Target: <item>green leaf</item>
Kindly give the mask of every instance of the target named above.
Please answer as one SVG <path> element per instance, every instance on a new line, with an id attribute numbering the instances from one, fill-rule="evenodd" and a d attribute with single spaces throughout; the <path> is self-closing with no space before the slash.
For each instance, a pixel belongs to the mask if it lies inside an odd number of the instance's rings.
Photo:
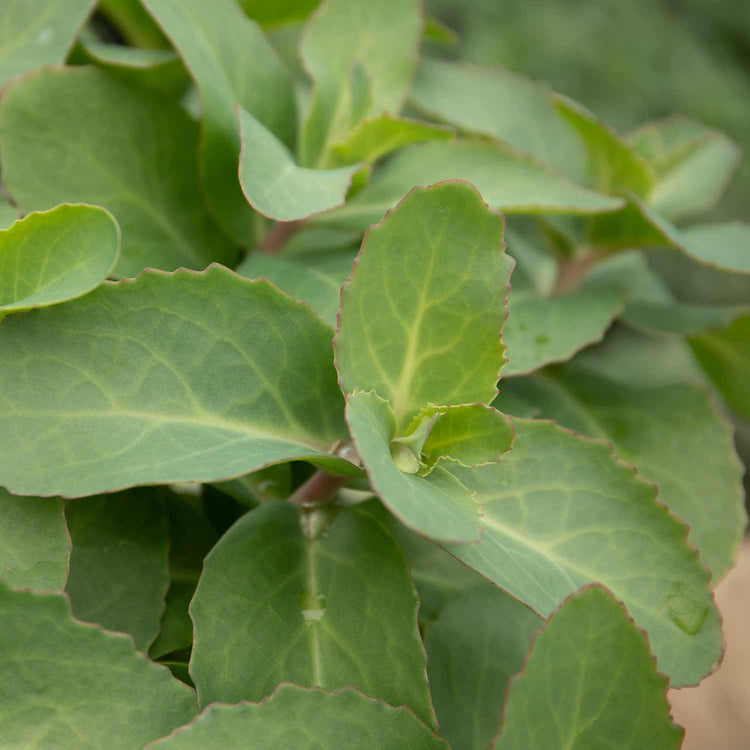
<path id="1" fill-rule="evenodd" d="M 256 210 L 268 217 L 281 221 L 298 220 L 343 204 L 354 174 L 359 169 L 358 165 L 333 169 L 310 169 L 297 166 L 290 152 L 267 128 L 244 109 L 239 108 L 240 135 L 242 143 L 239 172 L 241 185 L 246 199 Z"/>
<path id="2" fill-rule="evenodd" d="M 350 274 L 354 255 L 353 251 L 342 251 L 325 254 L 314 254 L 310 256 L 295 256 L 288 258 L 256 252 L 250 253 L 235 271 L 248 278 L 264 277 L 294 298 L 308 303 L 320 316 L 328 324 L 335 328 L 339 306 L 340 288 Z"/>
<path id="3" fill-rule="evenodd" d="M 385 212 L 392 207 L 415 185 L 429 185 L 443 180 L 460 179 L 473 183 L 491 207 L 509 213 L 562 213 L 583 214 L 613 211 L 623 206 L 622 199 L 603 195 L 575 183 L 509 148 L 496 143 L 476 140 L 456 140 L 448 142 L 432 142 L 404 148 L 375 173 L 371 182 L 341 208 L 319 218 L 319 222 L 343 228 L 361 229 L 382 219 Z"/>
<path id="4" fill-rule="evenodd" d="M 249 244 L 254 236 L 255 217 L 244 199 L 237 180 L 237 166 L 240 151 L 235 106 L 239 106 L 251 114 L 288 146 L 294 144 L 296 116 L 291 77 L 256 23 L 245 16 L 234 0 L 213 0 L 209 3 L 199 0 L 144 0 L 144 4 L 176 47 L 193 77 L 201 95 L 203 126 L 200 151 L 202 186 L 210 208 L 230 234 L 243 244 Z M 263 155 L 262 149 L 256 153 L 253 149 L 247 158 L 254 159 Z"/>
<path id="5" fill-rule="evenodd" d="M 573 179 L 581 180 L 585 178 L 585 152 L 580 139 L 555 109 L 545 88 L 515 73 L 501 67 L 487 67 L 423 58 L 411 88 L 410 99 L 417 109 L 430 117 L 458 127 L 464 132 L 488 135 L 561 171 Z"/>
<path id="6" fill-rule="evenodd" d="M 95 38 L 81 38 L 76 52 L 80 54 L 84 63 L 91 62 L 113 74 L 119 76 L 137 86 L 149 86 L 164 91 L 167 95 L 180 97 L 189 84 L 189 77 L 180 58 L 173 51 L 164 49 L 147 49 L 103 42 L 99 41 Z"/>
<path id="7" fill-rule="evenodd" d="M 502 249 L 502 218 L 488 209 L 474 187 L 454 181 L 410 192 L 380 225 L 369 229 L 349 281 L 343 288 L 338 331 L 335 340 L 336 364 L 344 391 L 372 389 L 388 400 L 396 416 L 400 434 L 423 406 L 486 402 L 493 398 L 504 352 L 500 337 L 505 314 L 504 305 L 511 262 Z"/>
<path id="8" fill-rule="evenodd" d="M 626 387 L 654 387 L 682 383 L 698 383 L 705 384 L 709 382 L 695 358 L 684 336 L 640 330 L 616 323 L 607 333 L 602 343 L 587 349 L 577 355 L 570 366 L 600 375 Z"/>
<path id="9" fill-rule="evenodd" d="M 2 149 L 3 177 L 10 193 L 24 211 L 46 209 L 63 202 L 86 202 L 104 206 L 114 214 L 122 230 L 122 255 L 116 269 L 117 276 L 135 275 L 148 265 L 169 270 L 182 266 L 201 269 L 213 260 L 231 262 L 235 254 L 200 202 L 196 159 L 197 127 L 180 107 L 161 93 L 131 86 L 99 70 L 87 67 L 46 69 L 20 79 L 5 90 L 0 110 L 0 145 Z"/>
<path id="10" fill-rule="evenodd" d="M 72 542 L 70 569 L 66 590 L 70 597 L 74 614 L 79 619 L 101 625 L 107 629 L 130 634 L 139 650 L 146 651 L 157 635 L 169 581 L 167 520 L 164 502 L 158 491 L 147 488 L 102 496 L 66 501 L 65 515 Z"/>
<path id="11" fill-rule="evenodd" d="M 607 125 L 574 101 L 558 95 L 555 100 L 558 111 L 578 133 L 584 144 L 588 157 L 588 171 L 591 182 L 598 190 L 609 193 L 627 190 L 639 196 L 646 196 L 655 182 L 655 176 L 647 161 L 623 138 Z"/>
<path id="12" fill-rule="evenodd" d="M 189 605 L 195 591 L 195 583 L 173 581 L 168 589 L 164 602 L 164 610 L 160 619 L 158 636 L 154 641 L 148 651 L 150 658 L 158 659 L 177 650 L 186 649 L 192 645 L 193 637 L 193 625 L 188 613 Z"/>
<path id="13" fill-rule="evenodd" d="M 347 397 L 346 415 L 353 441 L 368 474 L 372 488 L 394 515 L 409 528 L 432 538 L 455 541 L 477 541 L 479 537 L 479 505 L 475 502 L 474 495 L 443 467 L 437 467 L 427 476 L 417 476 L 418 463 L 413 459 L 413 466 L 404 465 L 404 457 L 396 455 L 404 471 L 396 467 L 392 453 L 392 440 L 396 435 L 396 421 L 389 404 L 375 393 L 356 390 Z"/>
<path id="14" fill-rule="evenodd" d="M 70 0 L 62 5 L 56 0 L 4 0 L 0 9 L 0 88 L 12 77 L 43 65 L 63 62 L 72 46 L 79 29 L 94 6 L 94 0 Z"/>
<path id="15" fill-rule="evenodd" d="M 680 231 L 681 240 L 685 247 L 693 257 L 720 268 L 750 274 L 750 224 L 739 222 L 695 225 Z"/>
<path id="16" fill-rule="evenodd" d="M 171 677 L 167 669 L 155 665 L 134 650 L 132 639 L 73 620 L 66 596 L 11 590 L 0 582 L 0 649 L 4 662 L 4 677 L 0 691 L 0 718 L 3 728 L 3 744 L 8 748 L 53 747 L 74 747 L 82 750 L 107 748 L 129 750 L 164 735 L 192 718 L 196 710 L 194 692 Z"/>
<path id="17" fill-rule="evenodd" d="M 748 373 L 750 369 L 750 314 L 738 318 L 730 325 L 723 329 L 705 332 L 690 338 L 690 345 L 701 365 L 716 386 L 734 410 L 745 419 L 750 419 L 750 389 L 748 389 Z"/>
<path id="18" fill-rule="evenodd" d="M 276 0 L 238 0 L 240 6 L 247 16 L 254 19 L 263 26 L 274 26 L 282 24 L 286 24 L 306 18 L 319 4 L 321 0 L 290 0 L 280 3 Z"/>
<path id="19" fill-rule="evenodd" d="M 70 538 L 66 529 L 61 500 L 55 498 L 15 497 L 0 487 L 0 579 L 5 580 L 11 587 L 44 590 L 63 590 L 67 576 L 70 554 Z"/>
<path id="20" fill-rule="evenodd" d="M 190 610 L 196 635 L 190 667 L 202 707 L 214 701 L 258 700 L 271 694 L 279 682 L 290 681 L 331 689 L 352 686 L 395 705 L 409 705 L 424 722 L 435 724 L 426 680 L 425 655 L 418 632 L 416 616 L 418 603 L 403 556 L 392 537 L 375 519 L 359 510 L 323 508 L 305 512 L 286 502 L 269 502 L 241 518 L 210 552 Z"/>
<path id="21" fill-rule="evenodd" d="M 721 636 L 718 617 L 707 583 L 707 570 L 698 563 L 696 551 L 685 543 L 686 527 L 654 500 L 656 488 L 639 478 L 630 466 L 614 460 L 610 445 L 585 439 L 548 422 L 514 420 L 516 435 L 514 448 L 500 463 L 472 469 L 452 467 L 452 472 L 477 493 L 477 499 L 483 506 L 481 543 L 474 545 L 445 545 L 450 552 L 546 618 L 563 598 L 587 583 L 600 581 L 625 603 L 638 625 L 646 630 L 660 670 L 669 676 L 674 686 L 694 684 L 713 669 L 721 653 Z"/>
<path id="22" fill-rule="evenodd" d="M 427 414 L 434 411 L 438 416 L 421 448 L 421 460 L 426 468 L 431 469 L 443 458 L 447 458 L 466 467 L 471 467 L 499 461 L 502 455 L 511 449 L 514 434 L 513 425 L 503 414 L 484 404 L 467 404 L 458 406 L 444 407 L 428 407 Z"/>
<path id="23" fill-rule="evenodd" d="M 418 120 L 395 116 L 384 112 L 379 115 L 363 119 L 349 133 L 347 137 L 331 145 L 331 161 L 333 166 L 363 162 L 374 162 L 389 153 L 412 143 L 423 141 L 442 141 L 451 140 L 455 134 L 453 129 Z"/>
<path id="24" fill-rule="evenodd" d="M 13 224 L 11 228 L 0 231 L 0 315 L 51 305 L 81 296 L 97 286 L 108 276 L 116 264 L 119 253 L 120 233 L 117 223 L 108 211 L 94 206 L 76 205 L 61 205 L 49 211 L 30 214 Z"/>
<path id="25" fill-rule="evenodd" d="M 584 347 L 601 340 L 605 332 L 623 309 L 626 296 L 624 292 L 612 287 L 582 288 L 566 296 L 543 296 L 521 289 L 511 291 L 508 301 L 509 313 L 503 332 L 503 339 L 508 348 L 507 354 L 508 362 L 503 371 L 505 377 L 527 374 L 550 363 L 568 360 Z"/>
<path id="26" fill-rule="evenodd" d="M 407 707 L 395 708 L 350 689 L 329 693 L 288 684 L 279 686 L 272 697 L 257 704 L 245 703 L 235 706 L 210 706 L 190 725 L 149 746 L 155 748 L 178 748 L 202 750 L 208 747 L 221 747 L 227 750 L 287 750 L 292 746 L 297 750 L 312 750 L 349 747 L 354 740 L 359 750 L 447 750 L 448 745 L 417 719 Z"/>
<path id="27" fill-rule="evenodd" d="M 493 746 L 499 750 L 540 750 L 555 747 L 583 750 L 611 748 L 614 741 L 618 748 L 653 748 L 678 750 L 682 743 L 684 730 L 672 723 L 666 696 L 668 681 L 656 671 L 645 634 L 635 627 L 617 601 L 603 588 L 593 585 L 572 596 L 551 617 L 543 632 L 536 637 L 530 656 L 521 675 L 511 682 L 501 735 Z M 551 721 L 539 721 L 538 716 L 555 718 Z"/>
<path id="28" fill-rule="evenodd" d="M 707 210 L 715 205 L 723 193 L 740 160 L 740 150 L 734 142 L 721 132 L 682 117 L 670 117 L 664 120 L 646 124 L 629 136 L 629 140 L 642 155 L 648 159 L 659 177 L 649 196 L 649 203 L 659 212 L 671 219 L 675 219 Z"/>
<path id="29" fill-rule="evenodd" d="M 17 208 L 12 205 L 0 194 L 0 230 L 3 230 L 9 227 L 20 218 L 20 214 Z"/>
<path id="30" fill-rule="evenodd" d="M 477 572 L 463 564 L 442 548 L 410 530 L 396 519 L 376 497 L 359 506 L 382 523 L 389 531 L 406 557 L 414 584 L 420 601 L 419 618 L 422 631 L 429 630 L 429 624 L 437 619 L 448 603 L 472 591 L 491 589 L 500 596 L 506 596 Z"/>
<path id="31" fill-rule="evenodd" d="M 397 114 L 401 107 L 416 65 L 423 22 L 419 0 L 325 0 L 307 24 L 300 48 L 300 54 L 306 69 L 314 81 L 312 98 L 302 131 L 300 145 L 301 163 L 309 167 L 322 167 L 327 165 L 329 146 L 347 136 L 360 119 L 385 113 Z M 358 106 L 359 89 L 365 89 L 364 106 Z"/>
<path id="32" fill-rule="evenodd" d="M 83 496 L 139 484 L 218 480 L 247 473 L 266 464 L 305 457 L 326 458 L 327 448 L 346 435 L 341 397 L 330 355 L 330 329 L 306 306 L 291 300 L 265 281 L 249 281 L 216 264 L 203 272 L 145 272 L 137 279 L 105 284 L 90 294 L 67 304 L 6 318 L 0 327 L 0 482 L 18 494 Z M 18 378 L 19 371 L 33 373 L 33 377 Z M 352 466 L 342 460 L 328 459 L 337 465 Z M 298 386 L 303 376 L 310 391 Z"/>
<path id="33" fill-rule="evenodd" d="M 617 455 L 637 467 L 640 474 L 656 483 L 659 489 L 658 500 L 689 525 L 689 542 L 698 549 L 702 561 L 711 571 L 714 584 L 720 580 L 734 563 L 746 521 L 742 488 L 742 470 L 734 451 L 731 428 L 723 415 L 705 392 L 687 383 L 648 388 L 630 386 L 584 372 L 574 366 L 542 372 L 533 377 L 507 382 L 496 406 L 503 408 L 505 394 L 522 398 L 536 407 L 536 416 L 550 418 L 564 426 L 587 436 L 611 442 Z"/>
<path id="34" fill-rule="evenodd" d="M 500 726 L 507 685 L 511 677 L 521 670 L 534 631 L 539 630 L 545 622 L 526 607 L 498 590 L 485 590 L 469 593 L 450 602 L 437 620 L 428 627 L 425 643 L 428 655 L 428 674 L 441 734 L 449 740 L 453 750 L 470 750 L 489 747 Z"/>
<path id="35" fill-rule="evenodd" d="M 204 514 L 190 503 L 191 498 L 180 497 L 172 493 L 165 493 L 169 522 L 169 575 L 171 583 L 166 595 L 163 612 L 159 625 L 159 635 L 148 650 L 150 658 L 156 659 L 181 649 L 190 648 L 193 637 L 193 626 L 187 610 L 203 568 L 203 560 L 218 539 L 216 531 Z"/>
<path id="36" fill-rule="evenodd" d="M 712 305 L 690 304 L 679 302 L 656 272 L 650 267 L 644 254 L 638 251 L 621 252 L 596 264 L 584 279 L 584 284 L 589 287 L 605 286 L 611 288 L 619 286 L 622 291 L 627 290 L 628 298 L 621 319 L 634 326 L 647 330 L 687 334 L 697 333 L 708 328 L 722 327 L 729 324 L 744 311 L 750 309 L 749 305 Z"/>
<path id="37" fill-rule="evenodd" d="M 168 47 L 169 43 L 155 23 L 144 9 L 139 0 L 99 0 L 98 9 L 116 28 L 127 44 L 137 47 L 160 49 Z"/>

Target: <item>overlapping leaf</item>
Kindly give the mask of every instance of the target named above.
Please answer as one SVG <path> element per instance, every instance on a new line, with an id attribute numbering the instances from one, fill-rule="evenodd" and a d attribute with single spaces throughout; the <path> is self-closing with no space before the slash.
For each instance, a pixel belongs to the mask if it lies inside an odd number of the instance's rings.
<path id="1" fill-rule="evenodd" d="M 84 621 L 99 624 L 108 629 L 132 635 L 137 648 L 145 652 L 157 635 L 169 581 L 168 560 L 169 543 L 165 505 L 157 489 L 145 488 L 114 494 L 66 501 L 65 516 L 72 543 L 69 577 L 66 586 L 75 616 Z"/>
<path id="2" fill-rule="evenodd" d="M 606 192 L 617 192 L 626 190 L 640 196 L 647 195 L 655 181 L 655 176 L 649 164 L 628 142 L 591 113 L 573 101 L 563 97 L 557 97 L 556 101 L 558 112 L 575 128 L 584 143 L 588 157 L 588 171 L 591 182 L 599 190 Z"/>
<path id="3" fill-rule="evenodd" d="M 450 741 L 453 750 L 470 750 L 489 747 L 500 726 L 507 685 L 511 677 L 520 671 L 534 632 L 544 624 L 543 620 L 509 596 L 488 586 L 485 590 L 471 592 L 450 602 L 437 620 L 428 627 L 425 644 L 428 654 L 428 671 L 433 699 L 442 735 Z"/>
<path id="4" fill-rule="evenodd" d="M 196 712 L 194 692 L 173 678 L 166 669 L 150 663 L 144 655 L 136 653 L 129 637 L 109 633 L 72 619 L 67 599 L 62 594 L 43 594 L 11 590 L 0 582 L 0 614 L 3 624 L 0 635 L 4 679 L 0 685 L 0 718 L 3 728 L 3 744 L 7 747 L 75 747 L 84 750 L 99 750 L 103 747 L 126 750 L 142 746 L 190 720 Z"/>
<path id="5" fill-rule="evenodd" d="M 118 259 L 120 242 L 119 227 L 110 213 L 96 206 L 74 205 L 62 205 L 49 211 L 29 214 L 10 228 L 0 232 L 0 315 L 51 305 L 81 296 L 101 283 L 113 269 Z"/>
<path id="6" fill-rule="evenodd" d="M 507 377 L 533 372 L 546 364 L 567 360 L 584 347 L 600 340 L 607 329 L 623 308 L 626 294 L 615 287 L 584 288 L 563 296 L 541 296 L 530 290 L 517 289 L 515 285 L 508 299 L 509 315 L 504 328 L 503 339 L 508 348 L 508 362 L 502 373 Z"/>
<path id="7" fill-rule="evenodd" d="M 447 750 L 448 746 L 415 717 L 406 707 L 395 708 L 350 689 L 330 693 L 307 689 L 294 685 L 281 685 L 271 698 L 258 704 L 245 703 L 234 706 L 211 706 L 189 726 L 178 730 L 168 737 L 149 746 L 155 748 L 200 749 L 217 746 L 230 750 L 287 750 L 291 745 L 300 750 L 310 750 L 350 746 L 353 741 L 360 750 L 400 750 L 407 747 L 411 750 Z"/>
<path id="8" fill-rule="evenodd" d="M 479 508 L 473 493 L 440 465 L 424 478 L 416 474 L 419 465 L 404 466 L 403 460 L 396 465 L 390 444 L 396 433 L 396 419 L 388 403 L 374 392 L 356 391 L 347 397 L 346 416 L 357 451 L 367 470 L 372 488 L 396 517 L 410 528 L 432 538 L 453 541 L 475 541 L 479 540 L 480 520 Z"/>
<path id="9" fill-rule="evenodd" d="M 614 740 L 618 748 L 655 748 L 677 750 L 682 744 L 683 730 L 672 723 L 666 698 L 667 680 L 655 670 L 645 634 L 635 627 L 621 607 L 605 589 L 596 586 L 587 588 L 568 599 L 551 617 L 543 632 L 536 637 L 530 656 L 521 675 L 512 681 L 504 714 L 503 731 L 493 747 L 499 750 L 543 750 L 554 747 L 582 750 L 611 747 Z M 539 722 L 538 715 L 554 718 Z"/>
<path id="10" fill-rule="evenodd" d="M 264 125 L 241 107 L 239 111 L 240 132 L 242 144 L 239 172 L 242 189 L 247 200 L 256 210 L 268 217 L 281 221 L 298 220 L 343 204 L 357 166 L 341 167 L 334 169 L 310 169 L 297 166 L 290 152 Z"/>
<path id="11" fill-rule="evenodd" d="M 24 211 L 46 209 L 63 202 L 86 202 L 104 206 L 114 214 L 122 230 L 122 254 L 115 271 L 119 276 L 134 275 L 147 266 L 171 270 L 180 266 L 202 269 L 212 261 L 232 262 L 235 252 L 213 222 L 200 200 L 196 154 L 198 129 L 178 103 L 167 100 L 158 92 L 137 88 L 93 68 L 45 69 L 14 82 L 5 92 L 0 109 L 0 144 L 4 181 L 10 193 Z"/>
<path id="12" fill-rule="evenodd" d="M 734 142 L 721 132 L 682 117 L 671 117 L 664 120 L 648 123 L 631 134 L 628 139 L 633 145 L 649 162 L 657 175 L 657 180 L 649 196 L 649 201 L 658 212 L 672 219 L 700 212 L 713 207 L 724 191 L 740 159 L 740 150 Z"/>
<path id="13" fill-rule="evenodd" d="M 422 33 L 422 18 L 419 0 L 325 0 L 307 24 L 299 51 L 307 71 L 315 82 L 312 97 L 301 135 L 300 148 L 302 165 L 310 167 L 327 166 L 329 145 L 347 136 L 349 132 L 362 118 L 383 113 L 397 114 L 401 107 L 417 62 L 417 51 Z"/>
<path id="14" fill-rule="evenodd" d="M 409 705 L 424 722 L 435 723 L 426 683 L 425 658 L 416 622 L 417 600 L 405 562 L 394 540 L 374 518 L 356 509 L 341 509 L 333 518 L 329 509 L 302 511 L 288 503 L 267 503 L 240 519 L 209 554 L 190 611 L 196 628 L 191 670 L 202 706 L 214 701 L 258 700 L 271 694 L 278 683 L 288 681 L 331 689 L 352 686 L 395 705 Z"/>
<path id="15" fill-rule="evenodd" d="M 677 686 L 696 683 L 714 667 L 721 654 L 721 637 L 718 615 L 708 588 L 707 570 L 697 561 L 697 553 L 685 543 L 687 529 L 661 505 L 654 502 L 655 488 L 638 477 L 631 467 L 614 460 L 608 445 L 576 436 L 552 423 L 514 420 L 517 434 L 513 450 L 499 463 L 473 469 L 451 468 L 463 483 L 475 490 L 483 507 L 481 543 L 474 545 L 445 545 L 450 552 L 544 616 L 552 612 L 562 599 L 586 583 L 600 581 L 625 603 L 638 625 L 647 631 L 659 668 Z"/>
<path id="16" fill-rule="evenodd" d="M 95 4 L 94 0 L 70 0 L 62 5 L 56 0 L 4 0 L 0 9 L 0 88 L 12 77 L 43 65 L 63 62 L 74 41 L 76 34 Z"/>
<path id="17" fill-rule="evenodd" d="M 557 169 L 579 181 L 585 178 L 586 155 L 581 141 L 555 109 L 545 88 L 503 68 L 494 68 L 423 58 L 409 93 L 412 103 L 426 115 L 459 127 L 465 132 L 489 135 Z"/>
<path id="18" fill-rule="evenodd" d="M 731 429 L 707 394 L 687 383 L 647 388 L 629 386 L 573 368 L 551 369 L 535 376 L 507 383 L 496 403 L 502 407 L 504 396 L 523 398 L 534 410 L 533 416 L 549 418 L 581 434 L 611 442 L 618 456 L 638 467 L 639 473 L 658 484 L 658 499 L 690 526 L 689 540 L 698 549 L 701 559 L 712 573 L 712 582 L 717 583 L 734 563 L 745 525 L 745 514 L 743 509 L 741 468 L 734 452 Z"/>
<path id="19" fill-rule="evenodd" d="M 750 365 L 750 315 L 743 315 L 723 329 L 702 333 L 690 338 L 691 347 L 704 369 L 735 411 L 745 419 L 750 419 L 750 389 L 748 389 L 748 369 Z"/>
<path id="20" fill-rule="evenodd" d="M 359 162 L 374 162 L 383 156 L 402 147 L 416 142 L 437 140 L 441 141 L 450 140 L 455 132 L 450 128 L 418 120 L 395 116 L 385 112 L 379 115 L 363 119 L 352 129 L 346 137 L 331 146 L 331 160 L 334 164 L 353 164 Z"/>
<path id="21" fill-rule="evenodd" d="M 62 590 L 67 578 L 70 553 L 70 538 L 66 529 L 61 500 L 55 498 L 15 497 L 0 487 L 0 578 L 13 587 L 41 590 Z"/>
<path id="22" fill-rule="evenodd" d="M 237 166 L 240 148 L 235 111 L 236 104 L 251 114 L 288 146 L 294 145 L 296 117 L 291 78 L 257 24 L 245 16 L 233 0 L 214 0 L 210 4 L 199 0 L 143 0 L 145 5 L 177 48 L 200 91 L 202 102 L 201 176 L 205 195 L 213 212 L 227 230 L 240 242 L 248 245 L 253 236 L 254 216 L 244 200 L 237 181 Z M 258 144 L 257 151 L 251 147 L 248 159 L 264 158 L 263 148 Z"/>
<path id="23" fill-rule="evenodd" d="M 415 185 L 428 185 L 442 180 L 457 179 L 467 180 L 477 187 L 487 204 L 508 213 L 558 213 L 582 214 L 615 211 L 623 205 L 622 199 L 604 195 L 582 186 L 522 155 L 500 144 L 475 140 L 456 140 L 421 144 L 404 148 L 374 174 L 372 181 L 344 206 L 317 220 L 333 226 L 360 229 L 381 219 L 386 211 L 394 206 Z"/>
<path id="24" fill-rule="evenodd" d="M 504 303 L 511 262 L 502 249 L 502 218 L 486 208 L 475 188 L 457 181 L 412 191 L 382 223 L 368 232 L 348 283 L 343 288 L 338 332 L 335 339 L 336 365 L 344 391 L 372 389 L 390 402 L 401 434 L 423 406 L 486 402 L 493 398 L 505 350 L 499 338 L 505 316 Z"/>
<path id="25" fill-rule="evenodd" d="M 294 302 L 264 281 L 251 282 L 218 265 L 203 272 L 146 272 L 137 279 L 108 284 L 71 303 L 4 319 L 0 332 L 3 355 L 0 365 L 0 483 L 21 494 L 87 495 L 137 484 L 216 480 L 242 474 L 269 463 L 303 457 L 325 458 L 326 449 L 346 435 L 341 398 L 330 356 L 330 331 L 307 306 Z M 303 373 L 310 391 L 298 388 Z"/>
<path id="26" fill-rule="evenodd" d="M 264 277 L 294 298 L 308 303 L 321 317 L 328 324 L 335 328 L 339 306 L 340 288 L 350 274 L 355 251 L 344 251 L 287 257 L 272 255 L 257 252 L 249 254 L 236 269 L 237 273 L 250 278 Z"/>

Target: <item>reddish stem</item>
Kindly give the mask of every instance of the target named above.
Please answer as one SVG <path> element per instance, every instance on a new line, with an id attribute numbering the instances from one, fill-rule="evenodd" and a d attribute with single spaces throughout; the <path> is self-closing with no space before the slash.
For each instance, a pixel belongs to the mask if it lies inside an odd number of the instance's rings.
<path id="1" fill-rule="evenodd" d="M 348 477 L 332 475 L 318 469 L 313 475 L 295 490 L 288 498 L 289 502 L 304 507 L 310 507 L 323 504 L 331 500 L 338 490 L 342 488 L 348 481 Z"/>
<path id="2" fill-rule="evenodd" d="M 281 248 L 289 238 L 293 236 L 301 227 L 301 221 L 290 221 L 288 222 L 277 222 L 275 226 L 267 233 L 257 248 L 260 252 L 273 255 L 278 253 Z"/>

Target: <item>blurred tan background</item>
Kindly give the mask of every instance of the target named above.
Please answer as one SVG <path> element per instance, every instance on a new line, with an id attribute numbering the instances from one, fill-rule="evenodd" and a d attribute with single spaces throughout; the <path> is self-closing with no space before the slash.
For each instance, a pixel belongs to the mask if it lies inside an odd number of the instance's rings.
<path id="1" fill-rule="evenodd" d="M 669 696 L 675 722 L 687 728 L 682 750 L 748 750 L 750 746 L 750 542 L 745 540 L 737 567 L 729 573 L 716 589 L 717 602 L 723 616 L 726 647 L 724 662 L 719 670 L 696 687 L 670 691 Z"/>

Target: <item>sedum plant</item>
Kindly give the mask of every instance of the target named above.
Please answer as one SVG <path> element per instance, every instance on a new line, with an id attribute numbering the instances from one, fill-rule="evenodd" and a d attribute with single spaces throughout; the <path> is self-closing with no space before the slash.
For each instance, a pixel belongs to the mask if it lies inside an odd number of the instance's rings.
<path id="1" fill-rule="evenodd" d="M 621 136 L 580 105 L 509 71 L 446 61 L 452 33 L 425 14 L 416 0 L 301 0 L 279 4 L 250 0 L 4 0 L 0 13 L 0 561 L 1 744 L 9 748 L 525 748 L 679 748 L 684 733 L 671 719 L 666 689 L 694 685 L 720 666 L 723 638 L 712 590 L 732 566 L 745 526 L 741 469 L 732 434 L 748 435 L 750 414 L 745 374 L 750 356 L 750 226 L 704 221 L 738 163 L 737 147 L 724 134 L 677 116 Z"/>

